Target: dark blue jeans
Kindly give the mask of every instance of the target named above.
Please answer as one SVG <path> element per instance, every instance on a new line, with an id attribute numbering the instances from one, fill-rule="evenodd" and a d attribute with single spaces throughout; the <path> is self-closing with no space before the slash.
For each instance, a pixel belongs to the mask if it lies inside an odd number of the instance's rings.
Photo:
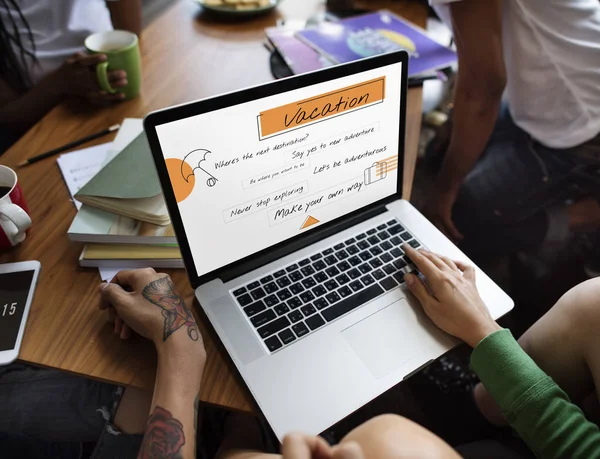
<path id="1" fill-rule="evenodd" d="M 75 376 L 62 372 L 17 363 L 0 368 L 0 455 L 3 459 L 18 458 L 79 458 L 85 447 L 96 444 L 92 457 L 96 459 L 113 458 L 136 458 L 143 436 L 122 434 L 111 422 L 118 406 L 123 390 L 119 387 Z"/>
<path id="2" fill-rule="evenodd" d="M 566 201 L 589 195 L 600 197 L 600 135 L 579 146 L 563 150 L 552 149 L 544 146 L 532 139 L 530 135 L 515 125 L 507 109 L 503 108 L 492 136 L 484 153 L 464 182 L 453 210 L 453 221 L 465 237 L 459 247 L 477 262 L 485 257 L 510 254 L 535 247 L 543 242 L 548 228 L 548 210 L 565 205 Z"/>

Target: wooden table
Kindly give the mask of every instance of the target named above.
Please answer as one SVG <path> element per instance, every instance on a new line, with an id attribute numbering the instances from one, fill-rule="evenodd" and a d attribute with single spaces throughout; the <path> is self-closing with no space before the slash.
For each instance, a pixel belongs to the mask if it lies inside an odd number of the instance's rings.
<path id="1" fill-rule="evenodd" d="M 156 355 L 151 343 L 140 338 L 124 342 L 114 336 L 105 314 L 97 310 L 99 277 L 96 270 L 77 267 L 82 244 L 69 242 L 66 232 L 76 213 L 54 158 L 17 170 L 34 222 L 26 241 L 14 249 L 1 255 L 0 262 L 40 260 L 42 269 L 20 354 L 21 361 L 57 369 L 121 385 L 152 389 L 155 377 Z M 318 0 L 287 0 L 272 14 L 246 22 L 218 22 L 200 11 L 199 7 L 189 0 L 178 0 L 142 34 L 144 77 L 142 95 L 136 99 L 113 107 L 93 110 L 88 107 L 57 106 L 2 157 L 1 163 L 12 167 L 24 159 L 120 122 L 126 117 L 142 117 L 149 111 L 271 80 L 267 51 L 263 48 L 264 28 L 275 24 L 278 18 L 305 18 L 324 7 Z M 252 410 L 252 399 L 236 374 L 216 337 L 199 321 L 208 354 L 201 395 L 203 401 L 239 410 Z M 420 129 L 421 91 L 409 90 L 404 195 L 409 197 Z M 404 16 L 420 25 L 425 23 L 425 8 L 407 0 L 394 3 Z M 193 292 L 183 269 L 168 272 L 189 305 L 194 301 Z M 108 142 L 109 137 L 95 143 Z"/>

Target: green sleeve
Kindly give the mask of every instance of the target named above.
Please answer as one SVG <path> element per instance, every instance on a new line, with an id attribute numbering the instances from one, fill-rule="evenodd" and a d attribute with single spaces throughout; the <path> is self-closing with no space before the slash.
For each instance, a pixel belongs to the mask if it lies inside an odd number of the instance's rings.
<path id="1" fill-rule="evenodd" d="M 518 433 L 538 458 L 556 458 L 583 459 L 600 458 L 600 430 L 594 423 L 588 422 L 580 409 L 570 401 L 566 393 L 547 375 L 534 362 L 522 349 L 513 337 L 509 330 L 500 330 L 484 338 L 474 349 L 471 359 L 471 366 L 503 412 L 508 422 Z"/>

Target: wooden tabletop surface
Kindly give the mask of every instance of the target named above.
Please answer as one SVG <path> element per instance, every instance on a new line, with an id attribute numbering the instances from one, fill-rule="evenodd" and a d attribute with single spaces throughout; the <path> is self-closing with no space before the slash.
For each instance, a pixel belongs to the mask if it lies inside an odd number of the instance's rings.
<path id="1" fill-rule="evenodd" d="M 138 337 L 125 342 L 115 337 L 105 315 L 97 309 L 99 277 L 97 270 L 80 268 L 77 261 L 84 245 L 68 241 L 67 232 L 76 212 L 54 158 L 16 170 L 31 212 L 33 223 L 26 242 L 0 256 L 0 262 L 40 260 L 42 267 L 19 358 L 23 361 L 117 384 L 151 390 L 154 384 L 156 357 L 152 344 Z M 263 48 L 264 28 L 275 24 L 278 19 L 305 19 L 324 8 L 319 0 L 286 0 L 271 14 L 243 22 L 223 21 L 209 16 L 190 0 L 177 0 L 142 33 L 143 83 L 142 94 L 137 99 L 102 109 L 73 104 L 57 106 L 1 158 L 0 163 L 13 167 L 22 160 L 119 123 L 126 117 L 143 117 L 149 111 L 271 80 L 267 51 Z M 208 356 L 200 400 L 238 410 L 252 410 L 252 400 L 229 361 L 216 337 L 206 328 L 196 306 L 195 311 L 204 338 Z M 407 146 L 404 195 L 409 197 L 420 129 L 421 89 L 411 89 L 408 96 Z M 416 24 L 425 25 L 426 11 L 422 4 L 400 0 L 376 2 L 392 8 Z M 195 300 L 184 270 L 165 270 L 170 274 L 183 297 L 191 305 Z M 109 136 L 94 143 L 111 141 Z"/>

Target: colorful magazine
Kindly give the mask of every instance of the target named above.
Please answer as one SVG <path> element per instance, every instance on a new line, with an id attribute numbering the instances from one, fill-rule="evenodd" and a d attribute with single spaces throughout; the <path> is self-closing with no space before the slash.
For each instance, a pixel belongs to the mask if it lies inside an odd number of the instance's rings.
<path id="1" fill-rule="evenodd" d="M 410 55 L 408 77 L 413 76 L 452 65 L 457 59 L 456 53 L 427 36 L 426 31 L 386 10 L 350 18 L 334 22 L 324 22 L 315 28 L 298 31 L 295 35 L 320 53 L 336 63 L 344 63 L 359 59 L 397 50 L 406 50 Z"/>
<path id="2" fill-rule="evenodd" d="M 293 29 L 277 27 L 271 27 L 264 30 L 269 40 L 277 50 L 293 73 L 298 74 L 304 73 L 332 66 L 334 64 L 327 57 L 323 56 L 295 36 L 298 29 Z"/>

